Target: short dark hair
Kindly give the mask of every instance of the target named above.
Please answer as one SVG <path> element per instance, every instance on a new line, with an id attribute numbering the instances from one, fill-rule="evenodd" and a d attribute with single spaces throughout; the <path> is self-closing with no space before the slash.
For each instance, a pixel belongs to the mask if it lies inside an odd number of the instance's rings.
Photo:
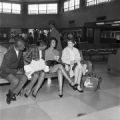
<path id="1" fill-rule="evenodd" d="M 21 37 L 16 37 L 15 39 L 15 43 L 14 43 L 17 48 L 18 41 L 19 42 L 23 42 L 21 43 L 25 44 L 24 39 Z"/>
<path id="2" fill-rule="evenodd" d="M 56 42 L 56 46 L 57 46 L 57 39 L 55 37 L 51 37 L 49 40 L 49 46 L 50 46 L 52 41 L 54 40 Z M 57 47 L 55 47 L 55 48 L 56 48 Z"/>

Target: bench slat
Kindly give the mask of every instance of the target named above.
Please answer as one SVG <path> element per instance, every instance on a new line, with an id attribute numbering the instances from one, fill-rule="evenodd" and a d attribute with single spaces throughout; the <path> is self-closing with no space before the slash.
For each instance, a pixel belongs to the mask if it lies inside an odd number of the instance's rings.
<path id="1" fill-rule="evenodd" d="M 45 78 L 51 78 L 58 77 L 57 73 L 51 73 L 53 74 L 47 73 L 45 76 Z M 1 78 L 0 79 L 0 84 L 6 84 L 10 82 L 5 79 Z"/>

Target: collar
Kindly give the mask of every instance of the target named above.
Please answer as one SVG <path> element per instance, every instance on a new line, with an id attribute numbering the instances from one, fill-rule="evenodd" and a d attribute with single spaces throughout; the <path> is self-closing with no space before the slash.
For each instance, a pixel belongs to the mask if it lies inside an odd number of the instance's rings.
<path id="1" fill-rule="evenodd" d="M 16 53 L 16 54 L 18 58 L 19 52 L 20 51 L 16 49 L 14 45 L 14 49 Z"/>
<path id="2" fill-rule="evenodd" d="M 14 45 L 14 49 L 17 53 L 18 52 L 20 51 L 16 49 Z"/>
<path id="3" fill-rule="evenodd" d="M 67 48 L 68 50 L 73 51 L 74 51 L 74 46 L 73 49 L 70 49 L 68 46 Z"/>

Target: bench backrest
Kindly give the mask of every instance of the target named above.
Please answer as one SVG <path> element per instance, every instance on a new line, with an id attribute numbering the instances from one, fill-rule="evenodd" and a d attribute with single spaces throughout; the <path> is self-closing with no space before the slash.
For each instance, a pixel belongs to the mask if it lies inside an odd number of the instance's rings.
<path id="1" fill-rule="evenodd" d="M 7 48 L 4 47 L 0 45 L 0 66 L 1 66 L 3 59 L 4 56 L 7 51 Z"/>

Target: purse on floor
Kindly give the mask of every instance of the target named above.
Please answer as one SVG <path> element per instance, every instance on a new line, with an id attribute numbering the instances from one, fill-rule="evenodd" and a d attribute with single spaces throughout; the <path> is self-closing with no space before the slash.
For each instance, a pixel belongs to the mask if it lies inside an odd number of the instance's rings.
<path id="1" fill-rule="evenodd" d="M 82 77 L 81 84 L 81 88 L 82 86 L 83 90 L 90 91 L 95 91 L 99 89 L 100 89 L 100 85 L 102 80 L 102 78 L 95 73 L 90 73 L 85 75 Z"/>

